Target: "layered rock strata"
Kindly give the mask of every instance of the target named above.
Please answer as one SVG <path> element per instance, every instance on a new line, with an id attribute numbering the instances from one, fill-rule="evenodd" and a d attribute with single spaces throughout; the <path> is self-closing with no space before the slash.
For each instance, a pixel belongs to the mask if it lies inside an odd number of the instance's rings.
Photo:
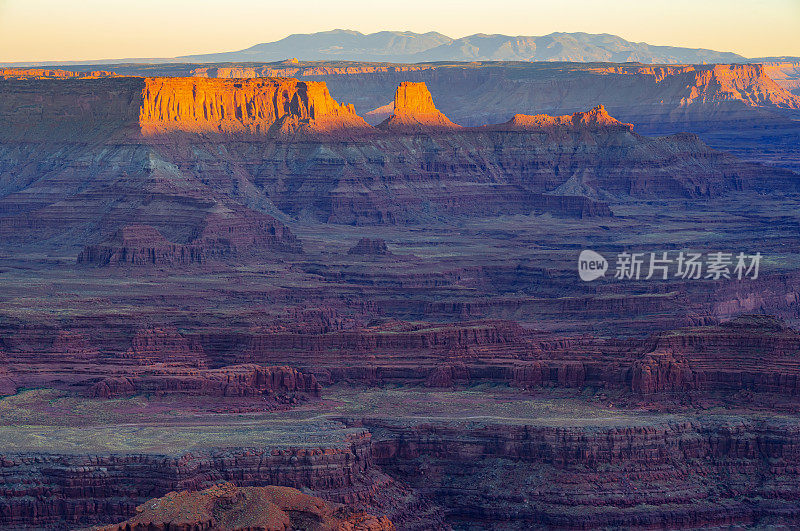
<path id="1" fill-rule="evenodd" d="M 170 394 L 227 397 L 262 397 L 273 398 L 280 402 L 290 402 L 300 397 L 319 396 L 320 386 L 312 375 L 307 375 L 289 367 L 267 367 L 250 364 L 224 367 L 219 369 L 199 370 L 192 371 L 155 367 L 148 370 L 131 371 L 126 375 L 107 377 L 92 385 L 88 392 L 89 396 L 97 398 L 113 398 L 128 397 L 140 394 L 150 394 L 163 395 Z"/>
<path id="2" fill-rule="evenodd" d="M 435 107 L 432 97 L 426 85 L 418 82 L 402 82 L 398 87 L 395 94 L 393 109 L 393 114 L 377 127 L 388 130 L 407 132 L 425 130 L 451 130 L 460 129 Z"/>

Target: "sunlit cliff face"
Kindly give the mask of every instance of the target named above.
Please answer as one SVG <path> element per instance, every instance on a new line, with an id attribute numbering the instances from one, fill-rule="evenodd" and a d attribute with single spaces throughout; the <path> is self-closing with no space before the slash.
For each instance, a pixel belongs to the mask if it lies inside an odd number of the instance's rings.
<path id="1" fill-rule="evenodd" d="M 211 133 L 243 133 L 264 134 L 276 130 L 291 132 L 305 125 L 323 131 L 339 127 L 368 127 L 356 114 L 352 105 L 342 105 L 332 99 L 325 84 L 321 82 L 306 82 L 286 78 L 230 79 L 172 78 L 146 78 L 139 118 L 142 134 L 149 135 L 172 132 Z"/>
<path id="2" fill-rule="evenodd" d="M 114 76 L 113 72 L 78 73 L 37 69 L 0 69 L 0 79 L 5 80 L 0 110 L 5 127 L 0 128 L 0 139 L 31 140 L 69 140 L 79 138 L 142 138 L 178 132 L 198 134 L 243 134 L 260 136 L 303 132 L 352 134 L 433 130 L 456 130 L 460 127 L 438 110 L 425 83 L 402 82 L 396 90 L 394 102 L 381 108 L 382 115 L 375 122 L 388 116 L 375 130 L 356 114 L 352 105 L 341 104 L 332 98 L 325 83 L 285 78 L 224 79 L 197 77 L 134 77 Z M 642 85 L 651 86 L 658 92 L 644 104 L 657 105 L 659 100 L 688 110 L 700 105 L 728 103 L 791 109 L 800 107 L 800 99 L 766 76 L 762 65 L 730 65 L 657 67 L 619 66 L 588 69 L 601 77 L 635 78 L 638 84 L 631 88 L 624 80 L 612 85 L 622 91 L 607 94 L 608 101 L 604 101 L 597 92 L 573 87 L 569 95 L 580 94 L 564 105 L 580 108 L 584 103 L 616 105 L 629 95 L 635 99 Z M 612 124 L 603 108 L 577 117 L 515 116 L 510 122 L 491 127 L 527 128 Z M 510 116 L 520 94 L 503 94 L 508 102 L 476 100 L 467 103 L 475 112 Z M 531 107 L 553 105 L 550 101 L 531 102 L 524 98 L 519 104 Z M 403 73 L 393 72 L 402 79 Z"/>
<path id="3" fill-rule="evenodd" d="M 442 129 L 455 129 L 459 128 L 435 107 L 432 97 L 425 83 L 419 82 L 402 82 L 396 90 L 394 102 L 394 114 L 378 126 L 387 129 L 411 129 L 420 127 Z"/>

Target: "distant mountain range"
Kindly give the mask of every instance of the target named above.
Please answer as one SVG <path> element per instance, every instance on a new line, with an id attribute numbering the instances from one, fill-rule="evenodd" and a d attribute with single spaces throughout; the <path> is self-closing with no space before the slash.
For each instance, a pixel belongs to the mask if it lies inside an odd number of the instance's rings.
<path id="1" fill-rule="evenodd" d="M 456 39 L 434 32 L 421 34 L 412 32 L 388 31 L 366 34 L 354 31 L 337 30 L 308 34 L 295 34 L 275 42 L 259 44 L 241 51 L 184 56 L 177 59 L 192 62 L 267 62 L 291 58 L 302 60 L 342 60 L 396 62 L 459 61 L 559 61 L 582 62 L 620 62 L 635 61 L 645 63 L 717 63 L 748 62 L 746 58 L 734 53 L 702 49 L 696 49 L 635 43 L 610 34 L 554 33 L 543 36 L 517 36 L 478 34 Z"/>
<path id="2" fill-rule="evenodd" d="M 630 62 L 676 64 L 769 62 L 776 61 L 798 61 L 797 57 L 746 58 L 735 53 L 701 49 L 653 45 L 628 41 L 618 36 L 606 34 L 570 33 L 553 33 L 543 36 L 511 36 L 496 34 L 477 34 L 455 39 L 437 32 L 417 33 L 406 31 L 384 31 L 368 34 L 350 30 L 338 29 L 316 33 L 291 35 L 278 41 L 259 44 L 243 50 L 218 53 L 189 55 L 169 58 L 135 58 L 70 61 L 47 61 L 12 63 L 0 63 L 1 66 L 107 65 L 128 63 L 147 64 L 180 63 L 215 63 L 272 62 L 295 58 L 302 61 L 347 61 L 409 63 L 443 61 L 509 61 Z"/>

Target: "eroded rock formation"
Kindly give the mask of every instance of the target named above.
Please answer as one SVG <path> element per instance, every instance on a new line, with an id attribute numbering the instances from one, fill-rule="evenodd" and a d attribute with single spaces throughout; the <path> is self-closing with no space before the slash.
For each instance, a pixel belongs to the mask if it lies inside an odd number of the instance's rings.
<path id="1" fill-rule="evenodd" d="M 561 426 L 549 426 L 478 424 L 471 427 L 424 423 L 412 428 L 388 421 L 364 421 L 386 435 L 375 443 L 375 463 L 447 508 L 454 524 L 480 521 L 492 529 L 520 529 L 542 526 L 576 529 L 603 527 L 634 527 L 683 528 L 738 525 L 769 526 L 772 521 L 796 526 L 798 515 L 796 503 L 797 487 L 793 471 L 798 459 L 797 445 L 798 425 L 794 422 L 704 418 L 663 423 L 607 427 Z"/>
<path id="2" fill-rule="evenodd" d="M 276 251 L 291 252 L 301 252 L 301 246 L 296 237 L 282 224 L 270 216 L 254 212 L 246 216 L 242 214 L 221 216 L 217 214 L 211 214 L 203 222 L 200 234 L 188 244 L 178 244 L 170 242 L 154 227 L 138 224 L 124 226 L 108 240 L 100 244 L 86 246 L 78 257 L 77 262 L 103 266 L 111 265 L 163 266 L 202 264 L 212 260 L 229 258 L 237 255 L 262 254 Z"/>
<path id="3" fill-rule="evenodd" d="M 371 435 L 363 430 L 339 442 L 316 448 L 233 448 L 225 450 L 192 452 L 178 455 L 135 454 L 67 455 L 32 453 L 0 453 L 0 471 L 6 485 L 27 484 L 26 489 L 0 488 L 0 525 L 9 527 L 28 526 L 46 528 L 66 525 L 76 527 L 106 522 L 119 522 L 135 515 L 135 508 L 151 498 L 165 495 L 172 491 L 195 491 L 210 487 L 222 481 L 235 481 L 240 488 L 273 485 L 297 488 L 310 488 L 336 503 L 356 504 L 360 501 L 379 497 L 380 490 L 393 491 L 392 480 L 372 467 Z M 35 496 L 31 493 L 48 491 L 48 496 Z M 92 487 L 75 489 L 76 482 Z"/>
<path id="4" fill-rule="evenodd" d="M 137 508 L 137 516 L 119 524 L 95 528 L 96 531 L 171 531 L 181 529 L 275 531 L 303 528 L 312 531 L 393 531 L 394 527 L 389 519 L 384 516 L 378 517 L 364 513 L 351 511 L 339 504 L 332 504 L 289 487 L 238 487 L 232 483 L 222 483 L 199 492 L 171 492 L 161 498 L 148 501 Z"/>
<path id="5" fill-rule="evenodd" d="M 425 83 L 417 82 L 402 82 L 398 87 L 395 94 L 393 109 L 393 114 L 377 127 L 388 130 L 407 132 L 433 130 L 454 130 L 460 127 L 452 122 L 434 106 L 432 96 Z"/>
<path id="6" fill-rule="evenodd" d="M 79 72 L 60 69 L 24 68 L 0 68 L 0 78 L 9 79 L 65 79 L 74 78 L 89 79 L 105 77 L 112 77 L 116 75 L 114 72 L 104 71 L 99 71 Z"/>
<path id="7" fill-rule="evenodd" d="M 358 243 L 347 251 L 349 255 L 380 256 L 392 254 L 388 250 L 385 240 L 379 239 L 362 238 L 357 242 Z"/>
<path id="8" fill-rule="evenodd" d="M 113 398 L 128 397 L 138 394 L 172 394 L 226 397 L 264 397 L 273 398 L 281 402 L 288 402 L 303 396 L 319 396 L 320 386 L 312 375 L 307 375 L 289 367 L 267 367 L 250 364 L 224 367 L 219 369 L 199 370 L 192 371 L 163 367 L 135 370 L 130 370 L 128 374 L 105 378 L 93 385 L 88 392 L 89 396 L 97 398 Z"/>
<path id="9" fill-rule="evenodd" d="M 516 114 L 506 123 L 486 127 L 499 130 L 513 130 L 522 131 L 526 130 L 571 129 L 575 130 L 612 129 L 622 129 L 633 132 L 633 124 L 625 124 L 610 116 L 602 104 L 586 112 L 576 112 L 570 116 L 528 115 Z"/>
<path id="10" fill-rule="evenodd" d="M 144 134 L 149 135 L 174 132 L 240 134 L 294 133 L 299 131 L 316 132 L 333 132 L 337 130 L 367 128 L 366 122 L 356 115 L 353 107 L 340 104 L 331 98 L 326 85 L 320 82 L 305 82 L 287 78 L 242 79 L 234 80 L 186 78 L 145 78 L 139 121 Z"/>
<path id="11" fill-rule="evenodd" d="M 789 397 L 800 396 L 800 374 L 797 363 L 800 352 L 800 334 L 774 318 L 753 315 L 740 317 L 715 327 L 700 327 L 663 334 L 658 340 L 655 351 L 648 354 L 634 366 L 632 385 L 634 391 L 646 394 L 660 391 L 685 392 L 694 390 L 715 391 L 729 391 L 746 390 L 752 392 L 776 393 Z"/>

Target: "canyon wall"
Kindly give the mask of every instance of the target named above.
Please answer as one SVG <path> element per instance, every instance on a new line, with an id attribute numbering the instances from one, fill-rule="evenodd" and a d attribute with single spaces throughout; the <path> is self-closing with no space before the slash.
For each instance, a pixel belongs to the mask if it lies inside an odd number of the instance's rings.
<path id="1" fill-rule="evenodd" d="M 789 524 L 798 522 L 796 471 L 800 464 L 799 427 L 795 422 L 747 420 L 728 418 L 703 417 L 627 426 L 588 426 L 570 425 L 548 426 L 477 424 L 471 427 L 425 423 L 411 427 L 380 420 L 354 420 L 354 425 L 364 425 L 384 434 L 374 445 L 375 463 L 446 508 L 448 520 L 456 525 L 479 522 L 488 529 L 526 529 L 536 525 L 572 529 L 604 527 L 689 528 L 718 525 L 767 525 L 771 522 Z"/>
<path id="2" fill-rule="evenodd" d="M 432 423 L 409 425 L 378 419 L 345 419 L 345 423 L 375 431 L 380 436 L 355 435 L 339 447 L 312 449 L 234 449 L 212 452 L 198 451 L 178 456 L 136 455 L 108 455 L 0 454 L 0 472 L 6 486 L 0 490 L 0 526 L 35 525 L 43 528 L 118 521 L 133 516 L 136 505 L 174 490 L 199 490 L 224 480 L 244 488 L 268 484 L 304 488 L 324 499 L 379 511 L 409 529 L 440 528 L 442 513 L 448 523 L 481 522 L 490 529 L 522 529 L 534 524 L 580 529 L 596 526 L 693 528 L 708 525 L 767 525 L 771 522 L 798 522 L 796 472 L 800 466 L 799 427 L 791 421 L 705 416 L 699 418 L 647 421 L 630 426 L 513 424 L 471 422 L 469 426 Z M 439 520 L 426 518 L 425 498 L 439 506 Z M 383 470 L 411 486 L 401 488 Z M 398 496 L 393 504 L 383 504 L 389 494 Z"/>
<path id="3" fill-rule="evenodd" d="M 221 480 L 234 482 L 240 486 L 278 485 L 299 488 L 310 488 L 332 501 L 349 503 L 367 499 L 389 479 L 369 472 L 372 466 L 372 446 L 369 433 L 363 432 L 352 436 L 342 444 L 323 448 L 286 448 L 282 449 L 252 448 L 194 452 L 181 455 L 130 455 L 116 454 L 94 455 L 76 455 L 0 453 L 0 525 L 10 527 L 23 525 L 54 529 L 65 523 L 71 526 L 120 521 L 133 516 L 136 507 L 148 499 L 161 496 L 175 490 L 196 490 L 213 485 Z"/>
<path id="4" fill-rule="evenodd" d="M 764 64 L 765 73 L 779 85 L 796 96 L 800 96 L 800 62 L 787 62 L 772 62 Z"/>
<path id="5" fill-rule="evenodd" d="M 287 78 L 241 79 L 146 78 L 139 120 L 144 135 L 174 132 L 238 134 L 243 133 L 266 135 L 271 132 L 294 132 L 305 126 L 316 131 L 330 131 L 338 129 L 366 127 L 366 123 L 356 115 L 353 106 L 342 105 L 331 98 L 325 83 L 299 81 Z"/>

